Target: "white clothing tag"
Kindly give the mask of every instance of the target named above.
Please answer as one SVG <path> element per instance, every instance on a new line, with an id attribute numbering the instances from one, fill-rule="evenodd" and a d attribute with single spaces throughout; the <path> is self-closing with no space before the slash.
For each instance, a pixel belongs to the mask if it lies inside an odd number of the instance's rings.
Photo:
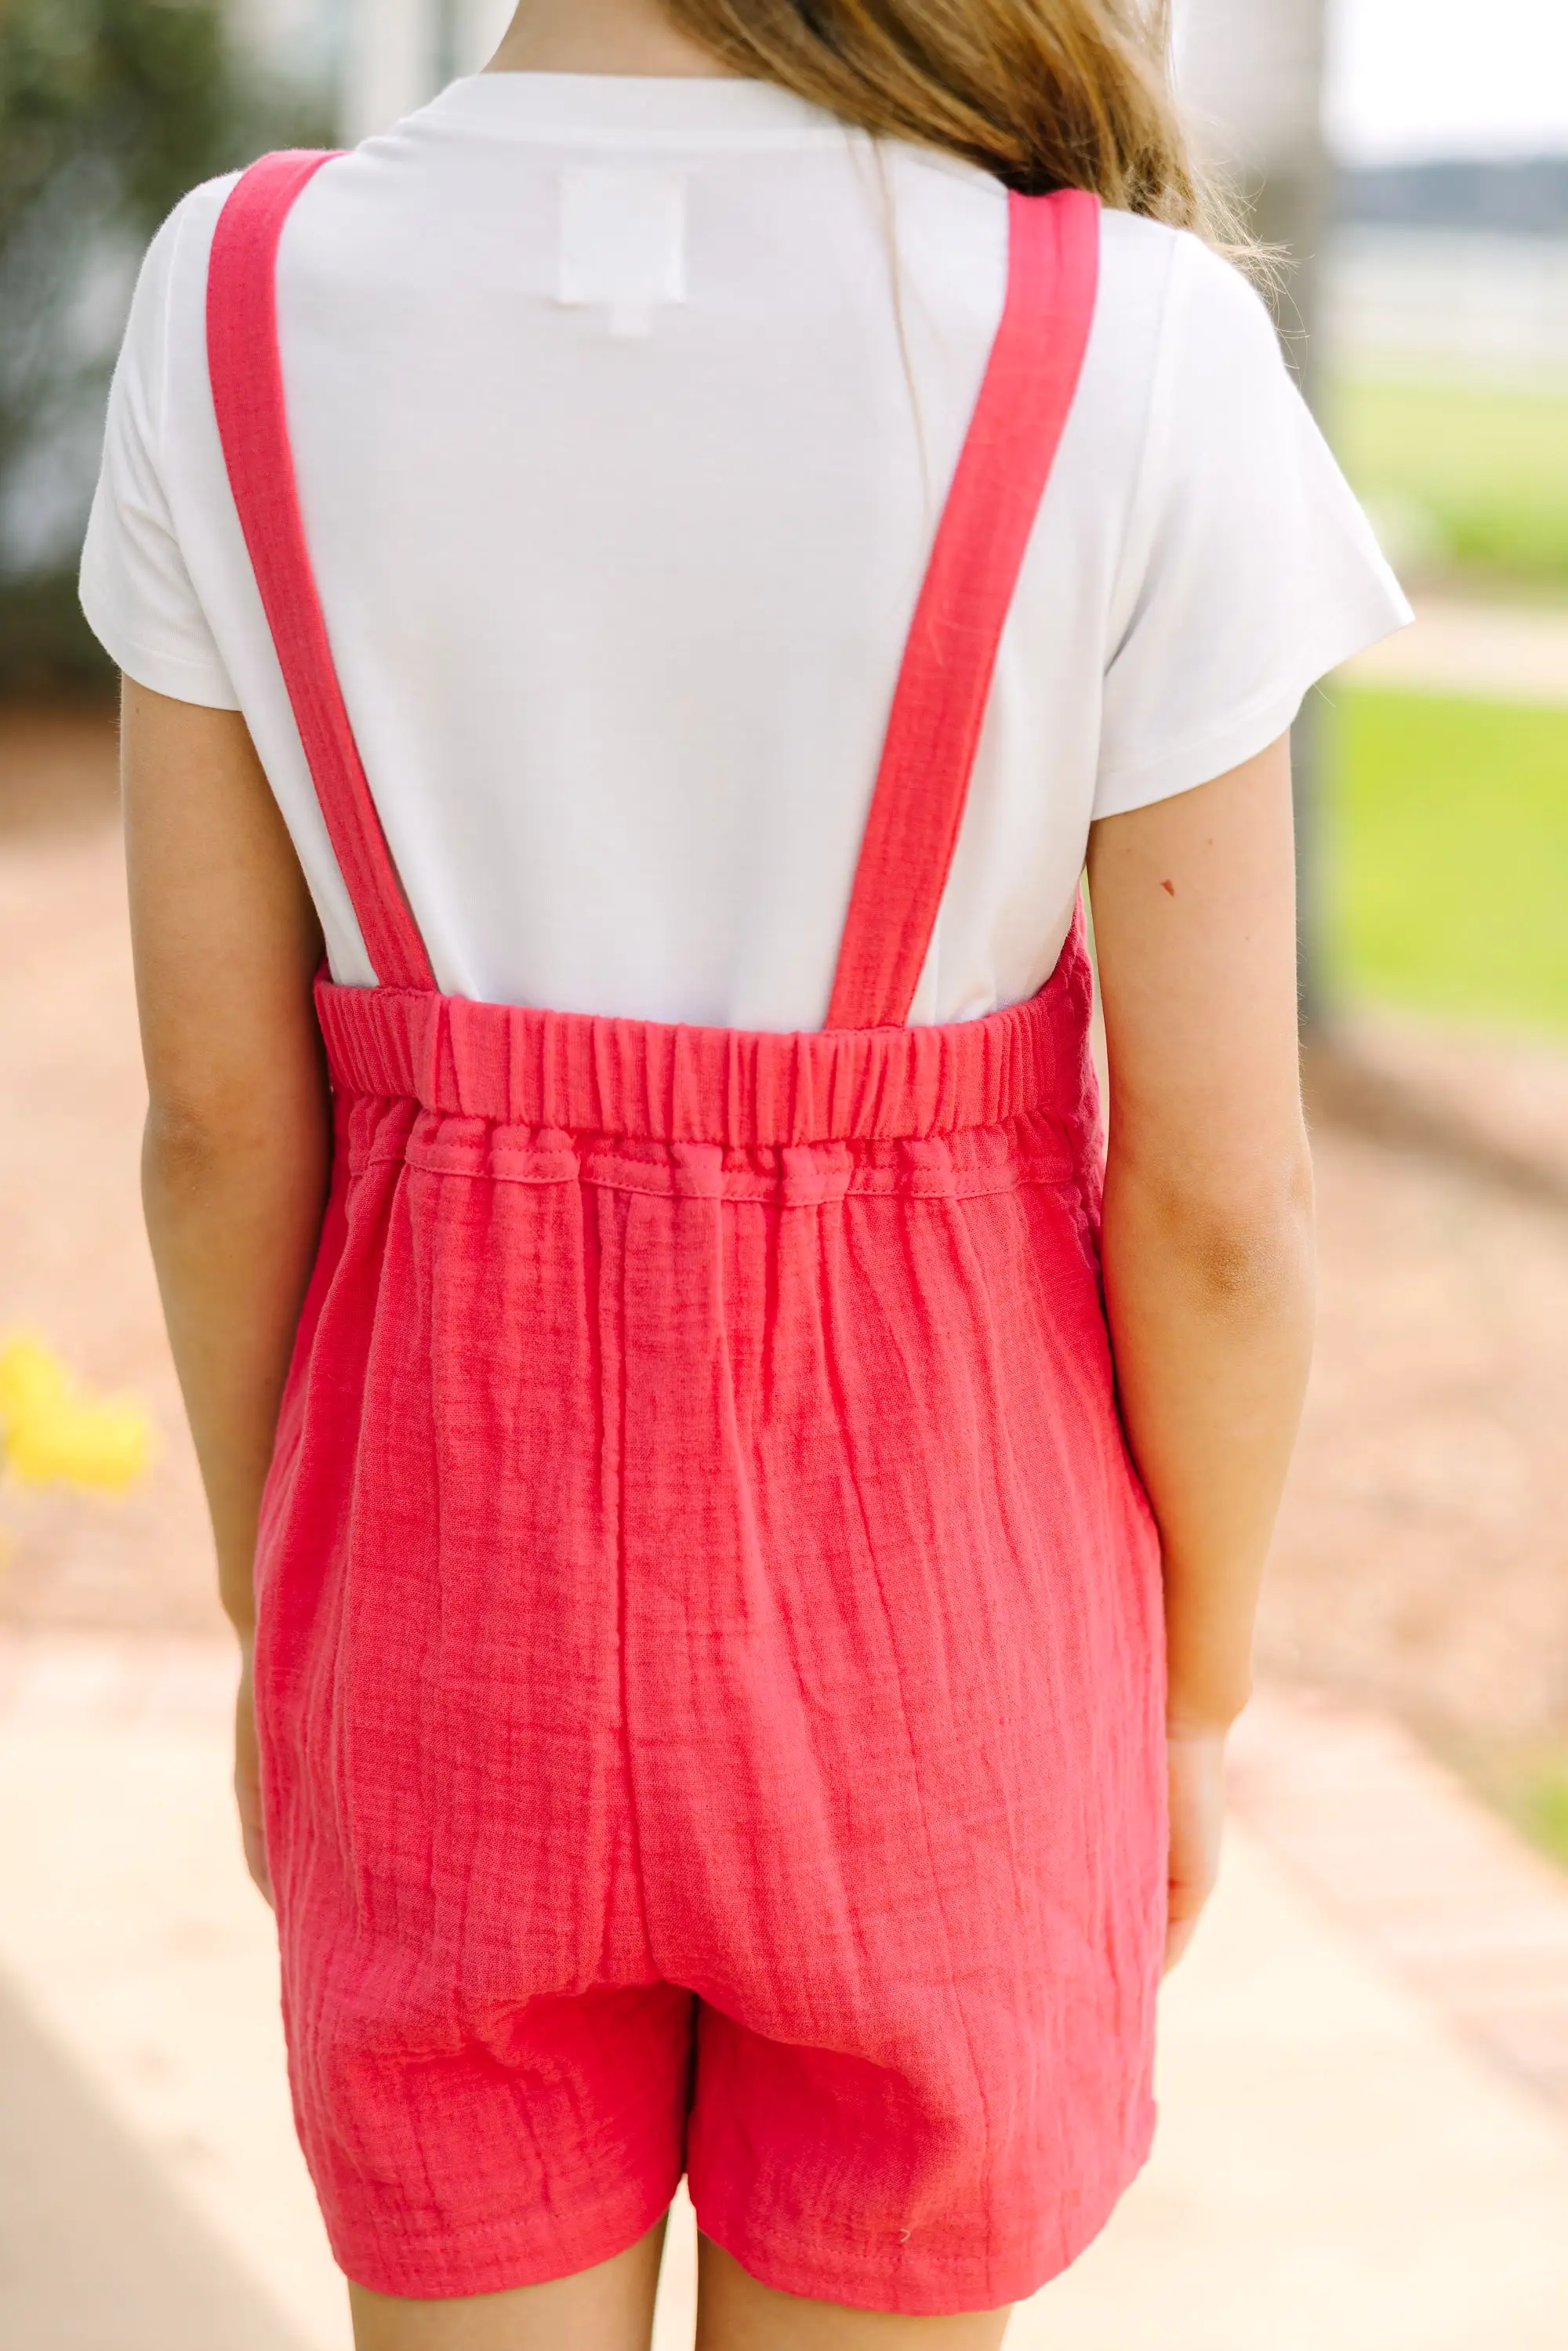
<path id="1" fill-rule="evenodd" d="M 635 168 L 574 169 L 561 174 L 558 299 L 569 307 L 603 306 L 611 334 L 620 338 L 650 333 L 655 307 L 685 301 L 685 176 L 683 172 Z"/>

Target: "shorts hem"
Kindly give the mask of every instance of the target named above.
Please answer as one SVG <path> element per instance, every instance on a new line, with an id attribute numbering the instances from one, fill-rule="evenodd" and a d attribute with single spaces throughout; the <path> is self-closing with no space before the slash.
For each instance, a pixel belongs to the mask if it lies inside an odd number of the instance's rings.
<path id="1" fill-rule="evenodd" d="M 793 2296 L 864 2311 L 907 2316 L 958 2316 L 997 2310 L 1026 2301 L 1078 2260 L 1107 2224 L 1121 2199 L 1147 2161 L 1153 2140 L 1153 2118 L 1147 2129 L 1112 2178 L 1093 2193 L 1074 2198 L 1072 2213 L 1058 2215 L 1055 2227 L 981 2255 L 954 2250 L 950 2256 L 933 2250 L 913 2259 L 902 2242 L 841 2237 L 830 2248 L 820 2235 L 802 2241 L 767 2227 L 747 2205 L 712 2217 L 694 2193 L 698 2228 L 761 2284 Z"/>
<path id="2" fill-rule="evenodd" d="M 521 2289 L 580 2274 L 630 2250 L 664 2216 L 679 2184 L 678 2174 L 665 2191 L 633 2207 L 619 2206 L 614 2215 L 554 2231 L 549 2247 L 538 2245 L 536 2231 L 503 2223 L 469 2231 L 449 2231 L 416 2238 L 403 2229 L 373 2238 L 359 2230 L 350 2242 L 341 2231 L 331 2231 L 334 2255 L 347 2280 L 371 2293 L 408 2301 L 457 2300 Z"/>

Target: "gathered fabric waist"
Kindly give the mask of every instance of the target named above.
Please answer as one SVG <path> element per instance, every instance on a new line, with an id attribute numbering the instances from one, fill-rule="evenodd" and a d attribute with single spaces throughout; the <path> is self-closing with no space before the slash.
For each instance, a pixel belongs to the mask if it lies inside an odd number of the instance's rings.
<path id="1" fill-rule="evenodd" d="M 1052 977 L 1031 999 L 975 1020 L 924 1027 L 776 1033 L 678 1025 L 477 1002 L 420 989 L 345 987 L 322 978 L 317 985 L 317 1006 L 334 1084 L 340 1093 L 409 1102 L 423 1112 L 486 1124 L 652 1142 L 769 1150 L 831 1143 L 910 1143 L 1044 1115 L 1078 1151 L 1092 1148 L 1098 1118 L 1086 1047 L 1089 979 L 1086 961 L 1071 940 Z"/>

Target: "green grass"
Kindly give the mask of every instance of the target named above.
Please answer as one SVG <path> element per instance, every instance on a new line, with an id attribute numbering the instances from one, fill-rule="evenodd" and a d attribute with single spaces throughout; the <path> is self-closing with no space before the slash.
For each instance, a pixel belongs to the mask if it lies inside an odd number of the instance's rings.
<path id="1" fill-rule="evenodd" d="M 1447 1753 L 1445 1759 L 1469 1779 L 1476 1792 L 1499 1810 L 1531 1844 L 1559 1865 L 1568 1869 L 1568 1749 L 1558 1743 L 1522 1749 L 1466 1749 Z"/>
<path id="2" fill-rule="evenodd" d="M 1503 1024 L 1568 1029 L 1568 712 L 1380 690 L 1333 688 L 1336 717 L 1325 731 L 1330 784 L 1325 830 L 1331 981 L 1342 998 Z"/>
<path id="3" fill-rule="evenodd" d="M 1423 569 L 1460 569 L 1502 583 L 1560 591 L 1568 589 L 1568 392 L 1438 382 L 1347 379 L 1330 388 L 1325 420 L 1346 473 L 1390 538 L 1407 542 L 1390 550 Z"/>
<path id="4" fill-rule="evenodd" d="M 1517 1800 L 1515 1816 L 1526 1834 L 1560 1865 L 1568 1865 L 1568 1761 L 1559 1757 L 1553 1763 L 1537 1766 L 1528 1776 Z"/>

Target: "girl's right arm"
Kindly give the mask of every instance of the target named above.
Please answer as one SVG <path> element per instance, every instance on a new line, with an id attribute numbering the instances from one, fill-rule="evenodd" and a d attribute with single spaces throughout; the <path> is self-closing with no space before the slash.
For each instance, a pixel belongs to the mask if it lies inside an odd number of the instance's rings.
<path id="1" fill-rule="evenodd" d="M 1120 1397 L 1130 1445 L 1161 1532 L 1166 1620 L 1172 1824 L 1169 1966 L 1185 1948 L 1218 1870 L 1224 1735 L 1248 1698 L 1258 1589 L 1298 1426 L 1311 1349 L 1312 1302 L 1312 1182 L 1300 1091 L 1289 738 L 1214 782 L 1094 825 L 1088 869 L 1110 1067 L 1110 1132 L 1103 1242 L 1106 1298 Z"/>
<path id="2" fill-rule="evenodd" d="M 252 1570 L 262 1491 L 272 1455 L 278 1407 L 320 1225 L 330 1159 L 329 1102 L 311 993 L 322 936 L 282 819 L 239 714 L 173 701 L 127 680 L 122 711 L 122 770 L 136 979 L 150 1099 L 143 1153 L 144 1208 L 164 1313 L 212 1518 L 222 1602 L 240 1638 L 244 1668 L 236 1719 L 236 1790 L 250 1869 L 267 1891 L 249 1679 L 255 1614 Z"/>

